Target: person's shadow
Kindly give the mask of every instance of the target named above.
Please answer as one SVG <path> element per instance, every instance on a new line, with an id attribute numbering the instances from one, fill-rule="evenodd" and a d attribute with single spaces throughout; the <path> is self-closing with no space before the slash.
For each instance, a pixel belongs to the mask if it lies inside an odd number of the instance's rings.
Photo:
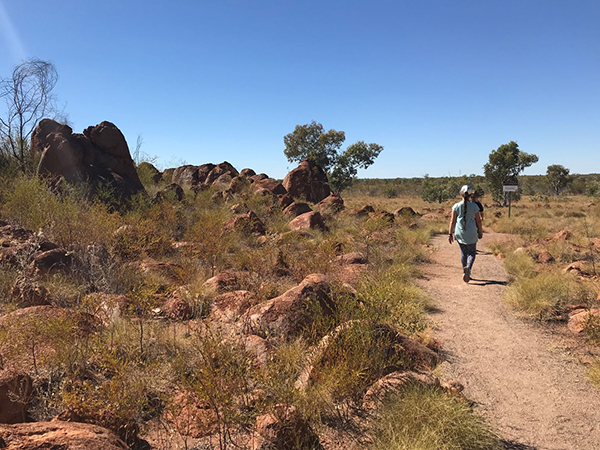
<path id="1" fill-rule="evenodd" d="M 503 449 L 506 450 L 536 450 L 536 447 L 534 447 L 516 442 L 514 441 L 510 441 L 504 440 L 502 441 Z"/>
<path id="2" fill-rule="evenodd" d="M 488 280 L 471 278 L 472 283 L 470 284 L 482 286 L 491 285 L 500 285 L 505 286 L 507 285 L 507 281 L 492 280 Z"/>

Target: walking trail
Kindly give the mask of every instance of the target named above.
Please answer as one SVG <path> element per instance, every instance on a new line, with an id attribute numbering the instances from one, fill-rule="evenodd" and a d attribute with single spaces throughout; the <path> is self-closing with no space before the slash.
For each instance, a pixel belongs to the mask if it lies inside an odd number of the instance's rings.
<path id="1" fill-rule="evenodd" d="M 424 277 L 417 282 L 434 300 L 438 309 L 431 317 L 436 327 L 435 335 L 441 341 L 446 360 L 441 366 L 441 378 L 445 381 L 453 379 L 463 383 L 465 396 L 476 403 L 477 409 L 508 443 L 505 448 L 547 450 L 600 450 L 600 390 L 591 385 L 585 375 L 585 367 L 561 347 L 559 339 L 543 329 L 516 317 L 503 301 L 506 279 L 501 261 L 486 250 L 485 243 L 503 236 L 488 232 L 480 243 L 472 275 L 473 279 L 469 284 L 463 283 L 458 244 L 449 245 L 446 236 L 435 237 L 432 242 L 436 249 L 431 264 L 424 266 Z"/>

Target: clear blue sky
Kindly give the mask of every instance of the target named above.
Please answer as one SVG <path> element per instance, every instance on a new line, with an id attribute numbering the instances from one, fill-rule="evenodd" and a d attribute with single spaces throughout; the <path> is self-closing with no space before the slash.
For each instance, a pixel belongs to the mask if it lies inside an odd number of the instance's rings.
<path id="1" fill-rule="evenodd" d="M 283 155 L 283 136 L 299 125 L 315 120 L 328 129 L 345 130 L 348 144 L 362 140 L 386 147 L 374 165 L 359 176 L 386 178 L 481 173 L 490 151 L 514 139 L 523 151 L 537 154 L 541 160 L 525 173 L 544 173 L 549 164 L 562 164 L 577 173 L 600 172 L 600 0 L 394 0 L 294 1 L 280 0 L 146 1 L 132 0 L 0 0 L 0 75 L 7 76 L 25 58 L 36 57 L 53 62 L 61 75 L 55 92 L 76 132 L 105 120 L 113 121 L 124 133 L 132 150 L 139 134 L 143 137 L 142 151 L 158 158 L 158 166 L 228 161 L 239 169 L 247 167 L 281 178 L 292 166 Z"/>

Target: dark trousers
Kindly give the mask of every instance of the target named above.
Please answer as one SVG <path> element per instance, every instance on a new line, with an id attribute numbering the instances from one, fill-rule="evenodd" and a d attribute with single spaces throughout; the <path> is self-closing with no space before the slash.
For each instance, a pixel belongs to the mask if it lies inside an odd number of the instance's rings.
<path id="1" fill-rule="evenodd" d="M 459 243 L 460 248 L 461 252 L 461 257 L 462 267 L 472 269 L 473 264 L 476 256 L 476 244 L 463 244 Z"/>

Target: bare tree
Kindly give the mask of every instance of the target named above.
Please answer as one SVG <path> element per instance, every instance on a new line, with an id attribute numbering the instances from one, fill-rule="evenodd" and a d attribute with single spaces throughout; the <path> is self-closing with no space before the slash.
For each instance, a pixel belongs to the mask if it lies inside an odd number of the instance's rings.
<path id="1" fill-rule="evenodd" d="M 58 72 L 52 63 L 37 59 L 31 59 L 15 67 L 11 77 L 0 79 L 0 98 L 4 99 L 6 106 L 6 113 L 4 117 L 0 116 L 0 156 L 6 159 L 13 158 L 17 160 L 22 169 L 26 169 L 30 154 L 29 141 L 32 133 L 38 122 L 46 116 L 55 112 L 55 98 L 51 93 L 58 80 Z"/>

